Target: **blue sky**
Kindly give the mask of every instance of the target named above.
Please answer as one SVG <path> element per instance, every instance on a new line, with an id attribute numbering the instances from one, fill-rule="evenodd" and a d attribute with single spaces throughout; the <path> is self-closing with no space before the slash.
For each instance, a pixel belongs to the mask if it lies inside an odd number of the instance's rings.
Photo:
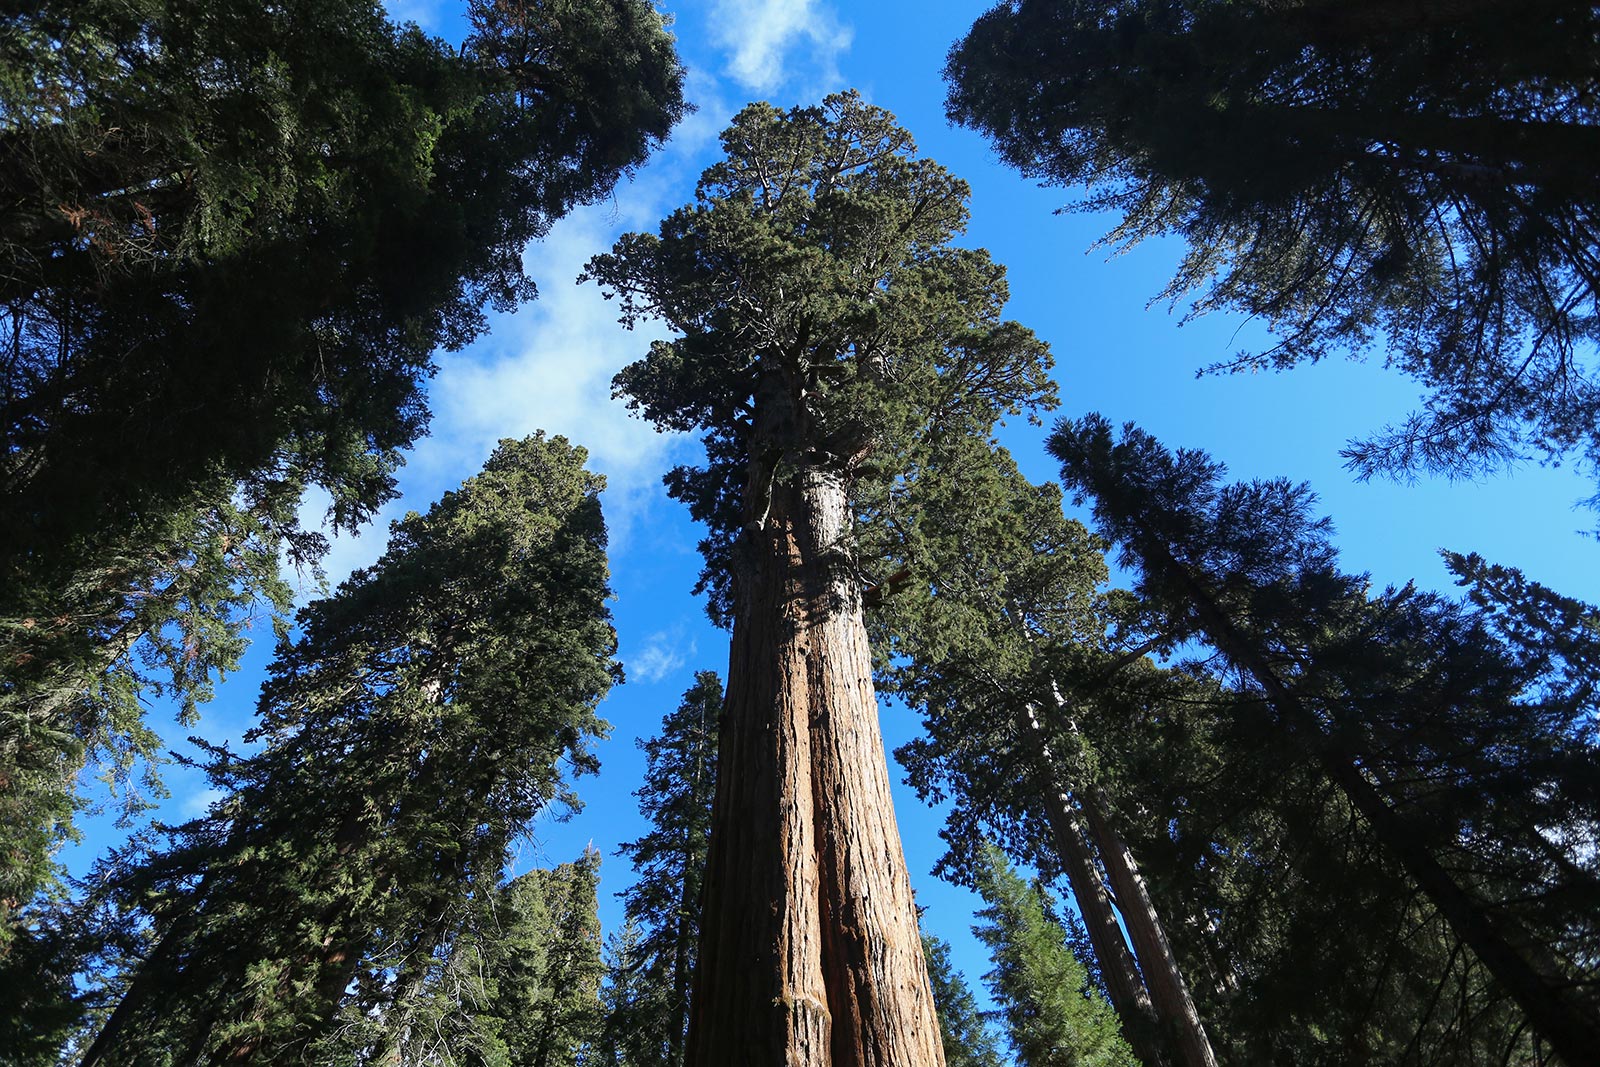
<path id="1" fill-rule="evenodd" d="M 1483 483 L 1356 483 L 1337 456 L 1345 440 L 1398 419 L 1416 404 L 1417 388 L 1373 362 L 1329 362 L 1288 373 L 1196 378 L 1195 370 L 1262 342 L 1255 325 L 1215 316 L 1183 324 L 1181 312 L 1147 305 L 1177 263 L 1176 245 L 1153 243 L 1116 258 L 1090 248 L 1112 223 L 1106 217 L 1055 214 L 1077 191 L 1038 188 L 998 164 L 980 137 L 945 123 L 941 74 L 945 52 L 986 5 L 954 2 L 845 5 L 816 0 L 686 0 L 671 5 L 694 112 L 655 159 L 610 199 L 576 212 L 525 254 L 541 298 L 513 315 L 495 318 L 491 332 L 464 353 L 443 354 L 431 390 L 433 428 L 400 475 L 404 496 L 364 536 L 337 540 L 327 566 L 334 581 L 381 554 L 388 519 L 428 504 L 477 470 L 498 439 L 544 429 L 590 448 L 592 468 L 607 473 L 616 621 L 628 680 L 602 708 L 615 730 L 599 750 L 604 770 L 577 783 L 587 808 L 566 822 L 544 819 L 516 858 L 519 869 L 573 859 L 591 842 L 603 852 L 602 917 L 609 931 L 621 921 L 613 895 L 632 879 L 615 846 L 644 833 L 633 796 L 644 766 L 634 739 L 652 735 L 699 669 L 726 670 L 727 635 L 710 627 L 690 590 L 699 567 L 698 530 L 659 487 L 665 469 L 696 457 L 694 441 L 660 435 L 610 399 L 610 378 L 662 332 L 623 330 L 595 287 L 573 283 L 585 260 L 627 230 L 652 229 L 663 215 L 690 198 L 697 173 L 716 156 L 716 134 L 744 102 L 814 103 L 826 92 L 852 86 L 899 117 L 926 153 L 973 185 L 969 243 L 986 247 L 1009 269 L 1013 298 L 1007 314 L 1039 333 L 1055 350 L 1064 416 L 1099 410 L 1114 422 L 1134 420 L 1169 444 L 1206 448 L 1240 477 L 1287 476 L 1312 482 L 1335 521 L 1347 568 L 1370 571 L 1380 584 L 1416 579 L 1425 588 L 1447 584 L 1437 550 L 1477 551 L 1572 595 L 1600 602 L 1592 514 L 1572 506 L 1594 491 L 1571 471 L 1529 465 Z M 931 878 L 942 817 L 919 803 L 891 767 L 903 840 L 927 928 L 956 944 L 956 960 L 975 984 L 988 964 L 969 933 L 974 897 Z M 236 741 L 249 725 L 271 639 L 265 632 L 241 671 L 223 686 L 196 731 L 180 728 L 161 706 L 150 717 L 180 751 L 185 733 Z M 455 0 L 395 0 L 390 11 L 454 41 L 462 32 Z M 197 813 L 210 798 L 198 774 L 168 766 L 172 797 L 160 811 L 169 821 Z M 1001 435 L 1032 478 L 1054 476 L 1041 444 L 1047 429 L 1017 425 Z M 65 858 L 78 874 L 120 834 L 103 818 L 86 821 L 87 838 Z M 885 706 L 882 723 L 890 749 L 913 735 L 918 724 L 904 708 Z"/>

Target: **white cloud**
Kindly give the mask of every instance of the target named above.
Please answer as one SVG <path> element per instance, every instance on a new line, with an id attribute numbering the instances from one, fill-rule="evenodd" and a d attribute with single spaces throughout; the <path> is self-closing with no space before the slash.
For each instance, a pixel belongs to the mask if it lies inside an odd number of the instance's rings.
<path id="1" fill-rule="evenodd" d="M 189 819 L 195 818 L 205 814 L 212 804 L 227 795 L 224 791 L 216 788 L 206 788 L 197 791 L 185 798 L 181 805 L 184 818 Z"/>
<path id="2" fill-rule="evenodd" d="M 659 325 L 643 324 L 631 332 L 618 325 L 616 304 L 605 301 L 597 285 L 575 286 L 574 281 L 589 256 L 610 246 L 618 224 L 616 204 L 585 208 L 554 228 L 546 240 L 528 249 L 529 272 L 540 285 L 540 298 L 514 316 L 496 321 L 493 334 L 476 350 L 476 358 L 446 357 L 429 393 L 434 416 L 434 435 L 422 442 L 408 465 L 424 483 L 455 472 L 476 470 L 500 438 L 526 436 L 540 429 L 589 449 L 588 467 L 607 476 L 606 510 L 614 541 L 623 537 L 634 516 L 660 493 L 659 484 L 678 439 L 661 433 L 611 398 L 611 379 L 623 366 L 645 354 L 652 339 L 667 336 Z"/>
<path id="3" fill-rule="evenodd" d="M 690 637 L 686 642 L 683 627 L 676 627 L 672 630 L 656 632 L 646 639 L 643 648 L 637 653 L 624 658 L 624 668 L 630 681 L 658 682 L 682 669 L 697 650 L 696 642 Z"/>
<path id="4" fill-rule="evenodd" d="M 726 72 L 748 90 L 769 93 L 794 77 L 791 67 L 794 51 L 804 48 L 823 90 L 839 85 L 838 56 L 850 46 L 854 31 L 842 23 L 831 8 L 814 0 L 716 0 L 712 13 L 717 43 L 729 52 Z"/>
<path id="5" fill-rule="evenodd" d="M 491 332 L 464 352 L 438 354 L 439 372 L 429 385 L 430 433 L 410 453 L 399 477 L 405 499 L 388 504 L 359 536 L 330 537 L 330 550 L 323 564 L 331 589 L 354 569 L 374 563 L 387 545 L 389 522 L 410 510 L 422 510 L 478 470 L 501 438 L 520 438 L 541 429 L 589 449 L 589 468 L 608 477 L 603 500 L 614 558 L 625 549 L 630 530 L 651 506 L 666 506 L 660 479 L 687 446 L 686 438 L 660 433 L 611 397 L 611 379 L 620 368 L 646 354 L 651 340 L 669 336 L 665 325 L 642 321 L 631 332 L 617 323 L 617 305 L 604 299 L 597 284 L 574 284 L 590 256 L 608 249 L 624 230 L 655 230 L 662 216 L 691 198 L 694 180 L 733 110 L 719 93 L 716 79 L 691 68 L 686 93 L 698 106 L 676 128 L 670 142 L 633 180 L 622 183 L 611 199 L 575 210 L 525 251 L 525 267 L 539 287 L 539 298 L 511 315 L 494 317 Z M 306 528 L 320 528 L 327 495 L 313 492 L 300 511 Z M 311 584 L 302 582 L 301 601 L 317 594 Z"/>

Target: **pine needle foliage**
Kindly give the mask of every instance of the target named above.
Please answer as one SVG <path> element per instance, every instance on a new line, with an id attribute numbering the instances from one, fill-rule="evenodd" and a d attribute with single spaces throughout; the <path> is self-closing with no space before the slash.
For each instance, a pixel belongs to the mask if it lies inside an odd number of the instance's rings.
<path id="1" fill-rule="evenodd" d="M 1122 248 L 1162 234 L 1183 237 L 1188 250 L 1162 297 L 1177 300 L 1197 293 L 1193 311 L 1229 310 L 1263 320 L 1278 338 L 1267 351 L 1242 353 L 1211 370 L 1248 371 L 1373 352 L 1426 388 L 1422 410 L 1348 447 L 1348 463 L 1360 473 L 1475 475 L 1526 457 L 1579 463 L 1600 476 L 1600 387 L 1594 355 L 1600 327 L 1600 189 L 1590 163 L 1600 152 L 1600 118 L 1594 86 L 1600 67 L 1600 13 L 1585 0 L 1133 0 L 1005 0 L 981 18 L 949 54 L 950 117 L 989 135 L 1005 161 L 1046 183 L 1089 188 L 1081 208 L 1121 214 L 1107 241 Z"/>
<path id="2" fill-rule="evenodd" d="M 1471 594 L 1465 604 L 1407 586 L 1374 591 L 1367 576 L 1340 571 L 1328 519 L 1316 515 L 1310 488 L 1280 480 L 1227 484 L 1222 466 L 1197 450 L 1170 451 L 1133 426 L 1117 437 L 1102 417 L 1058 425 L 1049 447 L 1063 463 L 1063 481 L 1094 502 L 1096 521 L 1139 575 L 1135 588 L 1162 639 L 1208 648 L 1228 685 L 1254 703 L 1247 728 L 1274 735 L 1282 778 L 1290 765 L 1339 801 L 1367 844 L 1448 929 L 1451 961 L 1466 953 L 1484 968 L 1488 986 L 1458 985 L 1463 1022 L 1505 1018 L 1476 1004 L 1508 999 L 1526 1016 L 1489 1040 L 1489 1047 L 1511 1048 L 1526 1031 L 1540 1035 L 1568 1062 L 1580 1062 L 1596 1016 L 1595 905 L 1600 878 L 1591 842 L 1600 823 L 1593 685 L 1594 611 L 1476 559 L 1451 558 Z"/>
<path id="3" fill-rule="evenodd" d="M 599 198 L 664 139 L 683 109 L 680 69 L 661 16 L 644 0 L 467 0 L 471 33 L 461 49 L 390 21 L 368 0 L 40 0 L 8 6 L 0 36 L 0 436 L 0 846 L 8 857 L 0 900 L 26 902 L 49 871 L 48 852 L 70 829 L 75 777 L 87 759 L 126 779 L 129 762 L 153 753 L 139 700 L 165 691 L 190 708 L 235 661 L 252 617 L 286 611 L 277 557 L 312 563 L 324 542 L 298 526 L 299 501 L 311 486 L 327 494 L 335 527 L 354 528 L 391 497 L 400 456 L 428 424 L 423 391 L 436 349 L 457 350 L 483 332 L 488 315 L 534 295 L 522 252 L 573 206 Z"/>
<path id="4" fill-rule="evenodd" d="M 618 851 L 632 862 L 638 879 L 621 894 L 626 919 L 637 936 L 628 946 L 627 964 L 637 979 L 629 988 L 648 989 L 650 994 L 631 1001 L 606 1027 L 634 1050 L 631 1067 L 682 1067 L 688 1020 L 690 983 L 694 969 L 700 928 L 700 908 L 716 783 L 718 727 L 723 708 L 723 688 L 716 672 L 700 671 L 678 707 L 664 718 L 659 735 L 640 743 L 646 754 L 645 782 L 637 792 L 641 813 L 653 827 L 643 838 L 622 844 Z"/>
<path id="5" fill-rule="evenodd" d="M 988 868 L 978 884 L 987 906 L 977 913 L 983 921 L 973 932 L 989 947 L 994 966 L 985 978 L 996 1001 L 1018 1063 L 1024 1067 L 1136 1067 L 1137 1061 L 1120 1034 L 1117 1019 L 1108 1002 L 1089 985 L 1086 972 L 1069 947 L 1066 931 L 1052 916 L 1052 903 L 1040 883 L 1029 884 L 1009 866 L 1000 852 L 991 846 L 987 853 Z"/>
<path id="6" fill-rule="evenodd" d="M 997 1038 L 990 1028 L 963 976 L 950 960 L 950 944 L 925 932 L 922 937 L 941 1033 L 947 1067 L 1003 1067 L 1004 1063 Z"/>
<path id="7" fill-rule="evenodd" d="M 322 1036 L 353 981 L 374 1013 L 399 998 L 462 921 L 472 889 L 497 884 L 511 842 L 552 804 L 576 803 L 561 765 L 581 774 L 597 767 L 587 743 L 606 729 L 594 708 L 616 677 L 598 477 L 583 470 L 585 453 L 557 437 L 502 442 L 482 472 L 427 511 L 396 522 L 385 557 L 300 613 L 296 635 L 282 642 L 262 694 L 254 755 L 213 747 L 207 773 L 225 795 L 206 816 L 174 829 L 167 847 L 114 855 L 95 879 L 125 919 L 149 922 L 153 944 L 84 1062 L 145 1064 L 171 1053 L 183 1059 L 279 1060 Z"/>

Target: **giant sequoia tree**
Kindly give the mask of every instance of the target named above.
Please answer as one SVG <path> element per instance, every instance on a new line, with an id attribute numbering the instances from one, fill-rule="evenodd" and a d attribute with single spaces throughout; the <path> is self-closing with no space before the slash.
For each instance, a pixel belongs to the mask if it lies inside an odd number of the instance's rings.
<path id="1" fill-rule="evenodd" d="M 336 523 L 354 525 L 387 499 L 400 452 L 426 428 L 422 386 L 436 349 L 459 349 L 483 329 L 486 313 L 532 295 L 523 249 L 572 206 L 602 196 L 663 137 L 681 110 L 681 72 L 659 15 L 644 0 L 468 0 L 473 30 L 460 50 L 391 22 L 368 0 L 40 1 L 10 7 L 0 30 L 0 735 L 0 807 L 22 843 L 2 842 L 18 870 L 35 870 L 70 805 L 70 785 L 87 752 L 149 745 L 136 731 L 141 683 L 168 680 L 185 696 L 201 696 L 212 672 L 231 666 L 250 606 L 282 607 L 273 573 L 281 536 L 304 558 L 319 547 L 293 524 L 301 491 L 314 484 L 329 493 Z M 26 900 L 38 878 L 8 879 L 0 900 Z"/>
<path id="2" fill-rule="evenodd" d="M 1308 490 L 1282 481 L 1224 485 L 1221 466 L 1197 451 L 1170 452 L 1133 427 L 1117 440 L 1103 418 L 1093 416 L 1058 427 L 1049 447 L 1063 463 L 1063 480 L 1094 501 L 1096 519 L 1140 573 L 1136 587 L 1169 639 L 1198 641 L 1214 650 L 1241 690 L 1256 698 L 1286 748 L 1320 776 L 1449 934 L 1562 1059 L 1584 1063 L 1600 1038 L 1600 992 L 1593 949 L 1600 877 L 1591 843 L 1600 821 L 1600 752 L 1593 733 L 1595 638 L 1591 615 L 1569 601 L 1468 558 L 1454 564 L 1477 594 L 1467 606 L 1405 587 L 1372 594 L 1367 577 L 1340 572 L 1326 521 L 1313 515 Z"/>
<path id="3" fill-rule="evenodd" d="M 391 1015 L 465 920 L 469 889 L 488 893 L 498 881 L 510 842 L 544 808 L 569 794 L 559 763 L 593 769 L 586 742 L 605 728 L 593 711 L 614 678 L 603 528 L 596 494 L 602 481 L 582 469 L 584 453 L 559 438 L 503 442 L 482 472 L 428 511 L 397 522 L 385 557 L 300 613 L 298 637 L 283 642 L 263 692 L 255 737 L 266 746 L 248 757 L 216 749 L 209 773 L 226 795 L 206 816 L 177 828 L 165 850 L 116 856 L 97 878 L 110 902 L 149 924 L 152 942 L 115 1010 L 83 1058 L 83 1064 L 153 1064 L 174 1053 L 186 1062 L 287 1061 L 321 1038 L 349 989 L 359 1002 L 356 1017 Z"/>
<path id="4" fill-rule="evenodd" d="M 1027 330 L 999 318 L 1006 293 L 1002 270 L 985 253 L 950 246 L 966 219 L 966 185 L 914 152 L 909 134 L 851 93 L 784 113 L 759 103 L 743 110 L 722 137 L 727 158 L 704 172 L 694 202 L 668 216 L 657 234 L 629 234 L 588 272 L 623 303 L 624 321 L 659 314 L 680 334 L 618 374 L 616 391 L 661 428 L 704 431 L 707 465 L 673 471 L 668 486 L 711 530 L 704 544 L 712 612 L 733 630 L 699 958 L 689 1036 L 689 1063 L 938 1064 L 942 1055 L 881 746 L 862 609 L 867 563 L 857 551 L 851 505 L 952 440 L 986 436 L 999 416 L 1048 399 L 1047 350 Z"/>
<path id="5" fill-rule="evenodd" d="M 1519 456 L 1576 457 L 1592 469 L 1600 463 L 1600 389 L 1594 357 L 1600 294 L 1600 191 L 1591 162 L 1600 154 L 1600 120 L 1593 87 L 1600 70 L 1600 16 L 1587 0 L 1354 0 L 1145 0 L 1111 5 L 1090 0 L 1007 0 L 982 17 L 949 55 L 950 115 L 990 136 L 1006 160 L 1032 177 L 1096 190 L 1087 206 L 1123 213 L 1109 240 L 1125 244 L 1167 232 L 1185 237 L 1190 248 L 1166 296 L 1204 290 L 1197 307 L 1234 309 L 1271 323 L 1280 339 L 1268 352 L 1241 356 L 1225 368 L 1283 367 L 1335 353 L 1381 347 L 1390 362 L 1428 387 L 1425 409 L 1347 452 L 1357 471 L 1472 473 Z"/>

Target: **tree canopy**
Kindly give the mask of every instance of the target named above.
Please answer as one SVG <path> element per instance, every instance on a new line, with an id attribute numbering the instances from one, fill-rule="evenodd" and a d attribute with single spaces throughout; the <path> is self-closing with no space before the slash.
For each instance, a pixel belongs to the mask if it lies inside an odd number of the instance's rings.
<path id="1" fill-rule="evenodd" d="M 625 323 L 660 314 L 682 337 L 653 344 L 650 355 L 617 375 L 615 393 L 662 429 L 704 431 L 708 462 L 704 468 L 678 467 L 669 477 L 669 488 L 710 529 L 704 582 L 714 619 L 729 621 L 738 532 L 763 517 L 775 489 L 807 464 L 848 472 L 853 497 L 884 491 L 915 462 L 913 455 L 974 434 L 985 438 L 998 418 L 1054 403 L 1047 348 L 1022 326 L 999 318 L 1007 295 L 1003 269 L 984 252 L 949 244 L 967 223 L 967 185 L 934 162 L 916 157 L 912 137 L 887 113 L 849 93 L 785 113 L 760 103 L 742 110 L 722 137 L 727 158 L 702 174 L 694 202 L 664 219 L 659 234 L 630 234 L 589 265 L 588 275 L 620 300 Z"/>
<path id="2" fill-rule="evenodd" d="M 1123 247 L 1164 233 L 1182 236 L 1189 248 L 1164 297 L 1200 292 L 1195 310 L 1229 309 L 1264 320 L 1278 336 L 1269 351 L 1243 354 L 1212 369 L 1252 370 L 1375 350 L 1428 389 L 1423 410 L 1350 446 L 1346 455 L 1357 472 L 1474 474 L 1526 456 L 1578 460 L 1600 478 L 1600 393 L 1594 360 L 1600 281 L 1596 220 L 1600 189 L 1588 164 L 1600 151 L 1593 81 L 1600 68 L 1600 20 L 1591 4 L 1569 0 L 1439 2 L 1146 0 L 1111 5 L 1085 0 L 1006 0 L 978 20 L 948 56 L 949 115 L 991 137 L 1005 161 L 1048 183 L 1091 187 L 1084 209 L 1109 209 L 1123 216 L 1107 240 Z"/>
<path id="3" fill-rule="evenodd" d="M 236 662 L 252 619 L 287 610 L 278 554 L 306 564 L 318 558 L 322 538 L 299 528 L 297 506 L 308 486 L 326 491 L 336 527 L 355 527 L 393 494 L 393 471 L 428 423 L 422 390 L 437 349 L 459 349 L 484 330 L 486 313 L 534 295 L 523 250 L 572 206 L 599 198 L 664 139 L 683 109 L 680 68 L 661 17 L 644 0 L 470 0 L 471 34 L 460 50 L 388 19 L 365 0 L 40 2 L 7 14 L 0 50 L 0 483 L 0 832 L 18 859 L 0 878 L 0 900 L 25 902 L 50 871 L 49 852 L 70 830 L 77 772 L 90 759 L 121 776 L 155 744 L 141 722 L 143 699 L 171 694 L 189 711 Z"/>
<path id="4" fill-rule="evenodd" d="M 1224 468 L 1200 451 L 1170 451 L 1131 425 L 1118 440 L 1102 417 L 1060 424 L 1050 442 L 1068 484 L 1092 500 L 1102 532 L 1123 546 L 1123 562 L 1137 569 L 1136 589 L 1165 641 L 1196 641 L 1213 650 L 1234 684 L 1269 715 L 1256 728 L 1271 730 L 1348 805 L 1388 864 L 1403 875 L 1496 984 L 1564 1060 L 1578 1063 L 1595 1025 L 1593 902 L 1600 883 L 1590 842 L 1599 826 L 1593 678 L 1586 668 L 1596 636 L 1592 610 L 1468 557 L 1452 560 L 1474 597 L 1464 604 L 1406 586 L 1374 593 L 1366 576 L 1339 571 L 1328 520 L 1315 515 L 1309 488 L 1283 480 L 1224 483 Z"/>
<path id="5" fill-rule="evenodd" d="M 624 1003 L 606 1024 L 631 1051 L 628 1067 L 683 1067 L 690 989 L 700 932 L 700 909 L 716 782 L 718 728 L 723 706 L 723 687 L 715 671 L 699 671 L 678 707 L 664 718 L 658 736 L 639 742 L 646 754 L 645 782 L 635 794 L 652 828 L 646 835 L 619 847 L 633 865 L 639 879 L 621 894 L 627 921 L 632 930 L 624 963 L 639 979 L 626 987 L 649 990 L 649 995 Z"/>

